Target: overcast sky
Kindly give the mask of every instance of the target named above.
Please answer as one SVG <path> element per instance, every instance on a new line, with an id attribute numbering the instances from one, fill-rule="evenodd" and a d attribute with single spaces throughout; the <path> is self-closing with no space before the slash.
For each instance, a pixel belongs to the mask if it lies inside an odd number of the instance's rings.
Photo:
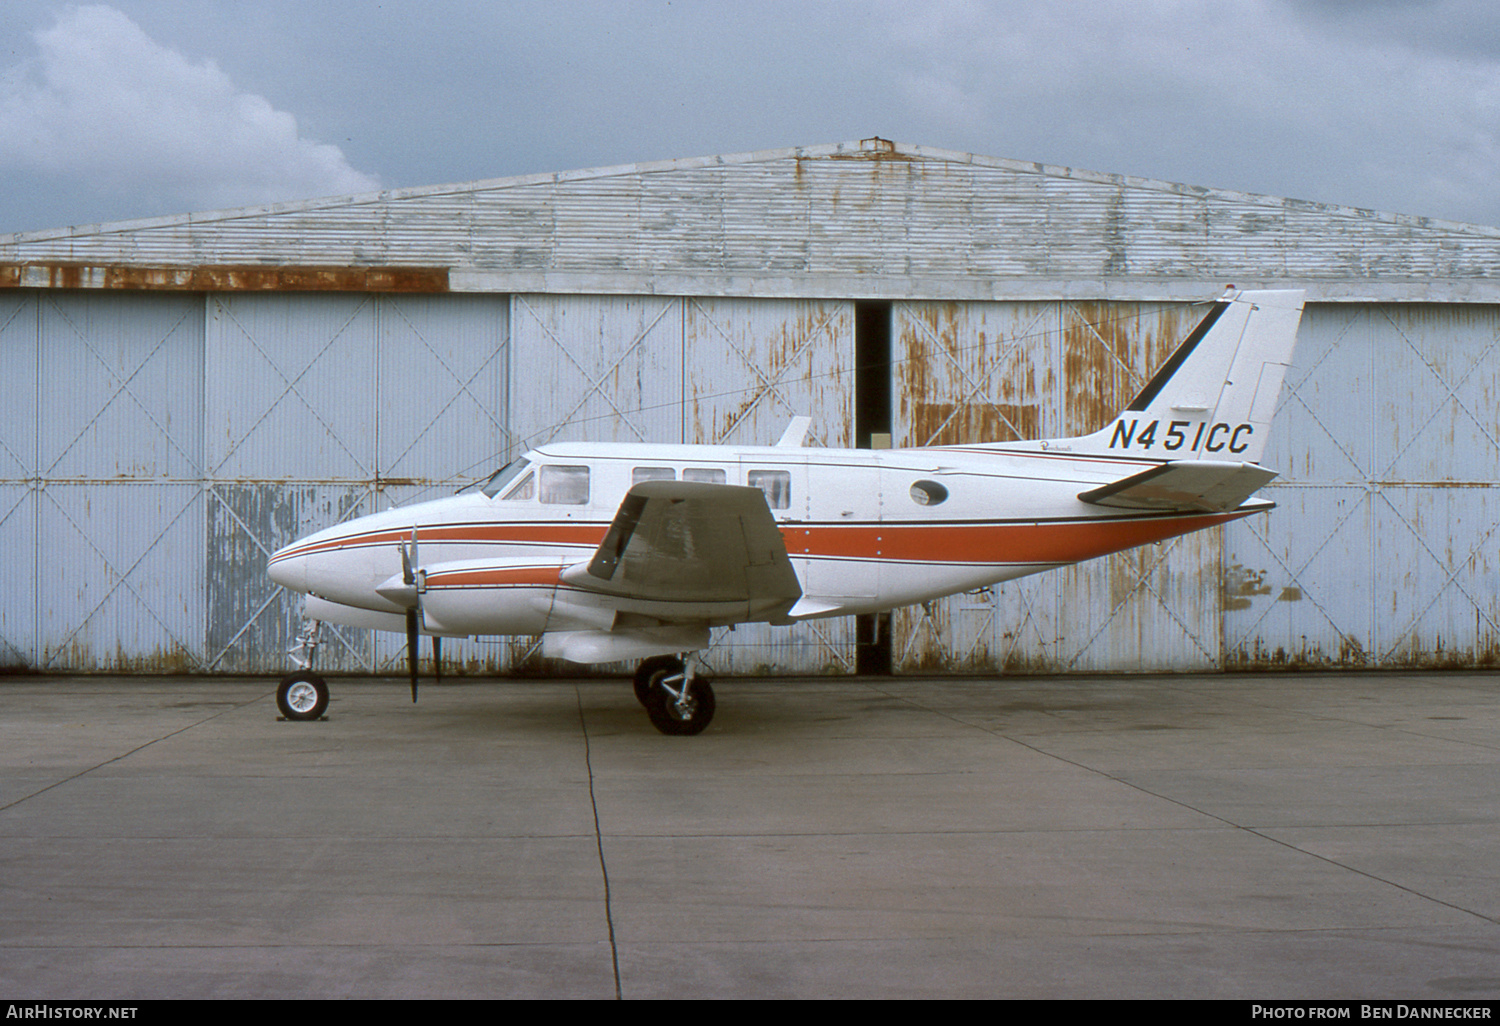
<path id="1" fill-rule="evenodd" d="M 1500 5 L 1488 0 L 1067 0 L 897 0 L 719 0 L 547 0 L 540 2 L 309 0 L 116 0 L 108 5 L 5 0 L 0 35 L 0 233 L 397 187 L 850 140 L 877 135 L 905 143 L 1500 226 Z"/>

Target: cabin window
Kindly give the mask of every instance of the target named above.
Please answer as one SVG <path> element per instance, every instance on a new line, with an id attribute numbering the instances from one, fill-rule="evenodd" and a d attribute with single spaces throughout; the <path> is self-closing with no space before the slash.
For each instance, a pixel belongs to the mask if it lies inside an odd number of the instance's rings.
<path id="1" fill-rule="evenodd" d="M 668 480 L 667 481 L 675 480 L 675 471 L 669 467 L 634 467 L 632 471 L 632 485 L 648 481 Z"/>
<path id="2" fill-rule="evenodd" d="M 791 503 L 791 484 L 789 472 L 776 470 L 752 470 L 748 472 L 747 480 L 748 486 L 760 488 L 765 494 L 768 506 L 773 509 L 788 509 Z"/>
<path id="3" fill-rule="evenodd" d="M 690 467 L 683 470 L 682 481 L 689 482 L 719 484 L 725 484 L 727 480 L 726 471 L 720 468 L 694 468 Z"/>
<path id="4" fill-rule="evenodd" d="M 949 494 L 947 488 L 941 484 L 930 480 L 919 480 L 910 487 L 909 493 L 912 500 L 919 505 L 928 506 L 934 506 L 940 504 L 946 500 Z"/>
<path id="5" fill-rule="evenodd" d="M 590 497 L 589 466 L 543 465 L 540 474 L 540 499 L 542 503 L 580 505 L 588 504 Z"/>
<path id="6" fill-rule="evenodd" d="M 523 472 L 528 468 L 529 464 L 526 459 L 522 458 L 511 462 L 491 475 L 479 488 L 488 497 L 493 498 L 504 490 Z"/>
<path id="7" fill-rule="evenodd" d="M 528 473 L 503 496 L 503 500 L 529 500 L 535 497 L 535 473 Z"/>

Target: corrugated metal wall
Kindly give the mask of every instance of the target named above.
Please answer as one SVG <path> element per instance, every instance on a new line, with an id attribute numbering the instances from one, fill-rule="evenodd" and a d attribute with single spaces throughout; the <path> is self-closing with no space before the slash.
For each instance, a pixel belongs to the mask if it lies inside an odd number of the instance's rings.
<path id="1" fill-rule="evenodd" d="M 205 501 L 198 481 L 203 452 L 202 401 L 203 320 L 190 297 L 95 294 L 83 295 L 33 294 L 0 296 L 0 320 L 10 376 L 4 423 L 4 447 L 11 464 L 6 487 L 13 504 L 2 526 L 7 558 L 29 572 L 12 577 L 32 586 L 7 588 L 4 645 L 29 665 L 193 668 L 202 648 L 204 608 L 190 597 L 203 594 Z"/>
<path id="2" fill-rule="evenodd" d="M 1500 653 L 1500 525 L 1495 509 L 1500 477 L 1500 359 L 1500 311 L 1491 305 L 1312 306 L 1305 317 L 1266 463 L 1284 474 L 1263 493 L 1281 505 L 1272 515 L 1226 531 L 1223 582 L 1224 662 L 1228 668 L 1295 666 L 1494 666 Z"/>
<path id="3" fill-rule="evenodd" d="M 848 143 L 627 165 L 0 236 L 0 285 L 45 286 L 158 279 L 201 272 L 203 265 L 296 268 L 418 267 L 443 270 L 444 288 L 494 293 L 660 294 L 986 300 L 1098 294 L 1134 298 L 1193 297 L 1204 282 L 1301 282 L 1327 296 L 1493 299 L 1500 229 L 974 155 L 871 138 Z"/>
<path id="4" fill-rule="evenodd" d="M 901 303 L 894 306 L 895 446 L 1080 435 L 1099 429 L 1140 390 L 1151 373 L 1190 330 L 1202 311 L 1183 304 L 1023 303 Z M 893 657 L 897 672 L 1021 672 L 1179 670 L 1215 667 L 1220 659 L 1218 619 L 1219 533 L 1209 531 L 995 587 L 896 611 L 892 618 Z"/>
<path id="5" fill-rule="evenodd" d="M 1500 633 L 1500 563 L 1493 503 L 1500 480 L 1500 363 L 1495 360 L 1500 313 L 1493 305 L 1310 305 L 1265 462 L 1283 475 L 1261 494 L 1280 504 L 1270 515 L 893 614 L 897 672 L 936 670 L 968 672 L 1213 670 L 1285 666 L 1403 667 L 1495 664 Z M 1095 430 L 1130 398 L 1197 317 L 1188 306 L 1065 303 L 897 304 L 896 444 L 1069 435 Z"/>
<path id="6" fill-rule="evenodd" d="M 819 444 L 848 445 L 853 413 L 853 303 L 835 301 L 707 298 L 525 295 L 515 297 L 512 344 L 516 368 L 511 407 L 513 429 L 527 447 L 555 440 L 632 441 L 764 445 L 776 441 L 792 415 L 815 414 L 812 436 Z M 784 628 L 750 625 L 716 632 L 707 660 L 714 673 L 852 672 L 854 656 L 853 622 L 842 620 Z M 529 660 L 537 648 L 536 639 L 515 639 L 498 668 Z"/>
<path id="7" fill-rule="evenodd" d="M 0 604 L 0 654 L 8 664 L 52 670 L 277 671 L 296 628 L 297 602 L 265 578 L 265 559 L 275 548 L 321 525 L 448 490 L 481 474 L 506 447 L 509 297 L 447 297 L 323 294 L 221 294 L 13 291 L 0 294 L 0 349 L 12 374 L 0 425 L 0 554 L 26 571 Z M 386 657 L 363 632 L 345 632 L 319 654 L 331 668 L 368 668 Z"/>
<path id="8" fill-rule="evenodd" d="M 282 671 L 297 604 L 263 575 L 268 552 L 305 532 L 376 509 L 449 492 L 530 444 L 567 439 L 769 443 L 795 414 L 812 413 L 816 443 L 847 446 L 853 417 L 853 302 L 816 300 L 549 295 L 209 294 L 10 290 L 0 293 L 0 345 L 12 383 L 0 415 L 0 559 L 22 570 L 0 604 L 0 663 L 58 670 Z M 1265 493 L 1282 507 L 1266 517 L 893 615 L 896 672 L 1193 670 L 1279 665 L 1489 665 L 1495 659 L 1500 608 L 1495 516 L 1486 510 L 1499 486 L 1500 312 L 1490 305 L 1310 305 L 1266 463 L 1284 473 Z M 902 445 L 1083 433 L 1104 424 L 1197 319 L 1186 304 L 1049 302 L 903 303 L 893 306 L 895 444 Z M 718 632 L 709 660 L 717 673 L 853 671 L 854 622 L 838 619 L 789 629 L 757 627 Z M 337 630 L 320 655 L 326 668 L 398 668 L 402 638 Z M 510 669 L 534 659 L 533 638 L 506 642 L 449 642 L 444 654 L 476 671 Z"/>
<path id="9" fill-rule="evenodd" d="M 692 443 L 767 445 L 777 441 L 792 415 L 813 415 L 809 444 L 849 447 L 854 416 L 854 303 L 837 301 L 693 298 L 684 300 L 684 440 Z M 780 627 L 757 624 L 717 630 L 707 660 L 715 672 L 749 674 L 788 673 L 852 673 L 855 666 L 855 625 L 852 617 Z"/>

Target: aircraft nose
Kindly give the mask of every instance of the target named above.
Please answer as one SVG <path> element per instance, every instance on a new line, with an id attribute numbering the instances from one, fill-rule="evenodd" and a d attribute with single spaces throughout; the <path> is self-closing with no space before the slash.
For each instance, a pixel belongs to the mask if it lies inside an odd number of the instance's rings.
<path id="1" fill-rule="evenodd" d="M 297 592 L 306 592 L 308 588 L 307 584 L 308 570 L 307 566 L 308 558 L 304 555 L 297 555 L 294 550 L 299 546 L 295 543 L 279 550 L 270 557 L 267 570 L 268 576 L 277 584 Z"/>

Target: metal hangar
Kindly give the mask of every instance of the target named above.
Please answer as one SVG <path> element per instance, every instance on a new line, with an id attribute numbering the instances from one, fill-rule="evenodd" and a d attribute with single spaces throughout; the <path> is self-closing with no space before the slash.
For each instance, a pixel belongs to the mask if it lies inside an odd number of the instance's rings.
<path id="1" fill-rule="evenodd" d="M 0 600 L 0 664 L 51 671 L 281 672 L 298 617 L 297 604 L 264 576 L 265 556 L 288 540 L 338 520 L 457 489 L 530 445 L 556 439 L 769 444 L 793 414 L 811 414 L 820 445 L 916 445 L 1085 433 L 1123 406 L 1225 285 L 1307 288 L 1309 303 L 1266 464 L 1283 473 L 1264 493 L 1281 507 L 1267 517 L 893 614 L 887 625 L 832 621 L 725 632 L 706 656 L 716 673 L 1062 672 L 1491 665 L 1500 646 L 1500 545 L 1492 501 L 1500 481 L 1500 229 L 991 158 L 878 140 L 546 174 L 0 236 L 0 344 L 11 381 L 0 417 L 0 560 L 20 570 Z M 341 630 L 322 650 L 325 668 L 371 671 L 399 664 L 404 639 Z M 533 638 L 450 644 L 450 661 L 475 671 L 525 670 L 537 660 Z"/>

